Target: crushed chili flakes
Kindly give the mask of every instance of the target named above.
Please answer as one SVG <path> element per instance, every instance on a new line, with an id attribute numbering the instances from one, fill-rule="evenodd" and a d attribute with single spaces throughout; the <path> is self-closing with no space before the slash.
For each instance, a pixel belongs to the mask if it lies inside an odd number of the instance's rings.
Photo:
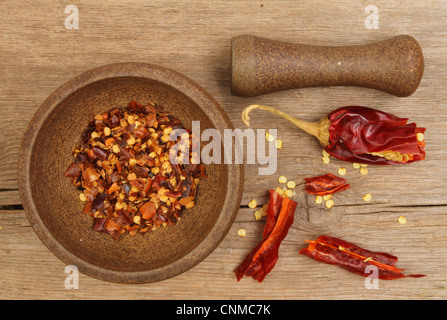
<path id="1" fill-rule="evenodd" d="M 81 136 L 81 142 L 73 151 L 74 160 L 65 172 L 65 177 L 70 178 L 73 184 L 81 190 L 80 200 L 85 202 L 83 213 L 91 215 L 94 219 L 93 230 L 104 232 L 116 239 L 122 234 L 127 232 L 131 235 L 153 231 L 158 227 L 174 225 L 179 220 L 183 208 L 188 209 L 194 207 L 199 180 L 206 177 L 204 164 L 194 164 L 177 155 L 176 164 L 170 162 L 170 149 L 179 141 L 170 141 L 170 133 L 175 129 L 184 129 L 180 121 L 154 104 L 143 105 L 132 100 L 125 109 L 117 109 L 94 116 Z M 191 151 L 196 139 L 189 135 L 188 140 Z"/>

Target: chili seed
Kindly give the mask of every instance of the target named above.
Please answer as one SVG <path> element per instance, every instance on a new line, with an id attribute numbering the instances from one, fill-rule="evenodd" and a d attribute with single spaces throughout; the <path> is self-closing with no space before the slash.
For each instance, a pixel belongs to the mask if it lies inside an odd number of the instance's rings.
<path id="1" fill-rule="evenodd" d="M 363 175 L 367 175 L 368 173 L 368 169 L 366 167 L 362 167 L 361 169 L 360 167 L 360 174 Z"/>
<path id="2" fill-rule="evenodd" d="M 282 149 L 282 140 L 279 139 L 275 141 L 275 145 L 276 149 Z"/>
<path id="3" fill-rule="evenodd" d="M 296 185 L 294 181 L 288 181 L 287 184 L 287 188 L 291 189 L 295 188 Z"/>
<path id="4" fill-rule="evenodd" d="M 252 200 L 248 203 L 248 207 L 253 209 L 257 207 L 257 201 L 254 199 Z"/>
<path id="5" fill-rule="evenodd" d="M 254 214 L 255 219 L 257 220 L 261 219 L 262 215 L 261 211 L 260 210 L 256 210 Z"/>
<path id="6" fill-rule="evenodd" d="M 281 176 L 278 178 L 278 182 L 281 183 L 286 183 L 287 182 L 287 178 L 285 176 Z"/>
<path id="7" fill-rule="evenodd" d="M 360 168 L 360 164 L 358 163 L 352 163 L 353 168 L 358 169 Z"/>
<path id="8" fill-rule="evenodd" d="M 246 230 L 244 229 L 239 229 L 237 232 L 238 236 L 243 237 L 247 236 L 246 235 Z"/>
<path id="9" fill-rule="evenodd" d="M 405 224 L 407 221 L 407 219 L 403 216 L 399 216 L 398 221 L 400 224 Z"/>
<path id="10" fill-rule="evenodd" d="M 330 161 L 329 157 L 322 157 L 322 159 L 323 163 L 328 164 Z"/>
<path id="11" fill-rule="evenodd" d="M 154 174 L 158 174 L 160 170 L 160 168 L 158 167 L 153 167 L 151 170 L 152 173 Z"/>
<path id="12" fill-rule="evenodd" d="M 420 142 L 422 142 L 424 139 L 424 134 L 420 132 L 415 136 L 417 136 L 417 140 Z"/>
<path id="13" fill-rule="evenodd" d="M 79 197 L 81 201 L 85 202 L 86 200 L 87 202 L 87 199 L 84 193 L 80 193 Z"/>
<path id="14" fill-rule="evenodd" d="M 103 131 L 105 136 L 109 136 L 111 133 L 111 129 L 109 127 L 105 127 Z"/>
<path id="15" fill-rule="evenodd" d="M 91 136 L 93 139 L 101 137 L 100 136 L 100 134 L 95 131 L 94 130 L 91 134 Z"/>
<path id="16" fill-rule="evenodd" d="M 372 199 L 372 195 L 369 193 L 368 193 L 364 195 L 363 198 L 364 201 L 368 202 Z"/>
<path id="17" fill-rule="evenodd" d="M 284 191 L 284 194 L 289 198 L 291 198 L 293 195 L 293 191 L 289 189 L 288 189 Z"/>
<path id="18" fill-rule="evenodd" d="M 130 115 L 127 120 L 128 123 L 130 124 L 134 124 L 135 122 L 135 120 L 134 116 Z"/>
<path id="19" fill-rule="evenodd" d="M 338 174 L 342 176 L 345 175 L 346 175 L 347 171 L 346 172 L 346 168 L 342 167 L 338 169 Z"/>
<path id="20" fill-rule="evenodd" d="M 329 201 L 328 199 L 325 203 L 325 205 L 329 210 L 334 204 L 334 202 L 331 198 Z"/>
<path id="21" fill-rule="evenodd" d="M 326 201 L 332 198 L 332 194 L 327 194 L 329 195 L 324 195 L 323 197 L 323 201 L 324 200 Z"/>
<path id="22" fill-rule="evenodd" d="M 275 191 L 281 196 L 285 193 L 284 192 L 281 188 L 277 187 Z"/>
<path id="23" fill-rule="evenodd" d="M 323 200 L 323 197 L 318 195 L 315 197 L 315 203 L 317 204 L 321 204 Z"/>
<path id="24" fill-rule="evenodd" d="M 274 136 L 267 132 L 266 131 L 265 137 L 266 141 L 271 142 L 275 141 L 274 140 Z"/>

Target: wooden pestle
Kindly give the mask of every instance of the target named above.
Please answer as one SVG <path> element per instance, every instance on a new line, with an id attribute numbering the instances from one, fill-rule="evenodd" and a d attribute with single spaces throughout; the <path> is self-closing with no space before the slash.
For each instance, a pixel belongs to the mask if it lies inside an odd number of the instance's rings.
<path id="1" fill-rule="evenodd" d="M 249 35 L 243 35 L 232 38 L 232 85 L 231 94 L 239 96 L 256 96 L 277 91 L 307 87 L 330 86 L 355 86 L 376 89 L 400 97 L 410 96 L 417 88 L 423 75 L 424 63 L 422 51 L 417 41 L 409 35 L 400 35 L 383 41 L 365 45 L 341 46 L 315 46 L 282 42 Z"/>

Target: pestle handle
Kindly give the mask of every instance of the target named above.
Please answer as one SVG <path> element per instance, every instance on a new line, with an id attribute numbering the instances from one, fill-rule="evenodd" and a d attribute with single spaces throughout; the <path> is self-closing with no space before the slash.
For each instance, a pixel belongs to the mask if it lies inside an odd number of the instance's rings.
<path id="1" fill-rule="evenodd" d="M 422 51 L 417 41 L 409 35 L 401 35 L 382 41 L 365 45 L 341 46 L 315 46 L 282 42 L 249 35 L 241 35 L 232 39 L 232 82 L 231 94 L 239 96 L 255 96 L 283 90 L 311 87 L 332 86 L 353 86 L 370 88 L 378 90 L 400 97 L 410 96 L 417 88 L 422 78 L 424 67 L 424 61 Z"/>

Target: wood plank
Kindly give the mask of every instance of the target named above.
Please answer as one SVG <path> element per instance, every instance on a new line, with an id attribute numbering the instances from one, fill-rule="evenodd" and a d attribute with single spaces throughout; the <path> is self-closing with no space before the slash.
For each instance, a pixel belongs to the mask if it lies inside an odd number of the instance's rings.
<path id="1" fill-rule="evenodd" d="M 447 278 L 439 261 L 443 261 L 447 252 L 447 245 L 444 234 L 447 230 L 447 219 L 440 208 L 433 207 L 428 210 L 433 219 L 428 221 L 420 217 L 418 210 L 404 210 L 409 222 L 404 226 L 396 222 L 397 212 L 343 214 L 343 220 L 323 227 L 305 222 L 303 209 L 296 213 L 296 220 L 280 249 L 280 257 L 275 268 L 261 285 L 247 277 L 237 283 L 233 270 L 260 239 L 263 228 L 263 221 L 254 221 L 252 209 L 242 209 L 230 232 L 215 252 L 194 268 L 177 277 L 153 284 L 131 285 L 115 284 L 97 280 L 80 273 L 78 290 L 65 289 L 65 265 L 54 256 L 37 238 L 22 211 L 0 211 L 0 218 L 0 275 L 0 299 L 18 298 L 37 299 L 57 298 L 70 299 L 94 299 L 100 296 L 106 299 L 116 298 L 116 291 L 120 291 L 120 299 L 188 299 L 193 295 L 195 299 L 313 299 L 354 298 L 385 299 L 389 298 L 410 299 L 446 298 Z M 335 234 L 362 246 L 395 254 L 399 257 L 398 266 L 404 268 L 407 273 L 425 273 L 428 277 L 417 279 L 402 279 L 395 281 L 379 281 L 379 289 L 366 289 L 363 278 L 333 266 L 321 264 L 298 254 L 299 249 L 305 246 L 303 239 L 311 239 L 320 233 Z M 388 232 L 378 237 L 371 224 L 386 228 Z M 241 226 L 247 230 L 247 237 L 241 239 L 236 232 Z M 271 295 L 272 285 L 278 294 Z M 315 287 L 315 282 L 325 284 Z M 364 230 L 360 234 L 355 230 Z M 412 245 L 408 247 L 409 238 Z"/>

